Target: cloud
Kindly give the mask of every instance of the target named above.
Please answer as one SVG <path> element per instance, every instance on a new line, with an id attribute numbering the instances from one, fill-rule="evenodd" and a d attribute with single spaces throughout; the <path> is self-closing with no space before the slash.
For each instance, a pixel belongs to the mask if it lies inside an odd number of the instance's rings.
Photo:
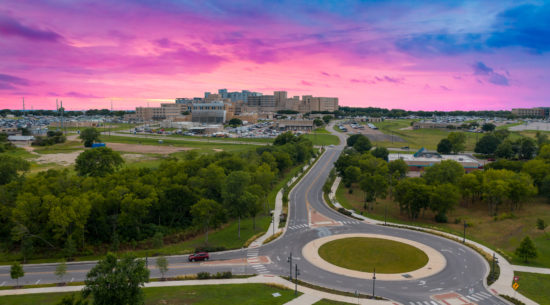
<path id="1" fill-rule="evenodd" d="M 452 90 L 447 87 L 443 85 L 440 85 L 440 89 L 444 90 L 445 91 L 450 91 Z"/>
<path id="2" fill-rule="evenodd" d="M 313 84 L 307 81 L 303 80 L 299 83 L 302 85 L 307 86 L 313 86 Z"/>
<path id="3" fill-rule="evenodd" d="M 542 5 L 524 4 L 504 11 L 497 15 L 495 24 L 493 25 L 494 31 L 488 39 L 487 44 L 492 47 L 502 47 L 517 46 L 526 48 L 536 53 L 542 53 L 550 51 L 550 4 L 545 3 Z"/>
<path id="4" fill-rule="evenodd" d="M 0 74 L 0 90 L 10 90 L 17 89 L 18 86 L 29 86 L 31 82 L 27 80 L 22 78 L 10 75 L 4 74 Z"/>
<path id="5" fill-rule="evenodd" d="M 434 34 L 430 33 L 411 35 L 396 40 L 395 45 L 398 50 L 412 55 L 421 57 L 435 55 L 457 55 L 474 51 L 480 51 L 484 50 L 484 42 L 481 35 L 476 33 L 460 34 L 438 33 Z"/>
<path id="6" fill-rule="evenodd" d="M 399 84 L 403 83 L 404 79 L 402 78 L 397 78 L 388 76 L 384 76 L 380 77 L 376 76 L 375 79 L 376 81 L 381 82 L 387 82 L 392 83 Z"/>
<path id="7" fill-rule="evenodd" d="M 486 80 L 491 83 L 496 85 L 503 86 L 509 86 L 509 81 L 507 77 L 501 74 L 494 71 L 495 70 L 480 61 L 476 63 L 472 66 L 472 67 L 474 71 L 474 75 L 485 76 Z"/>
<path id="8" fill-rule="evenodd" d="M 101 98 L 101 97 L 90 94 L 83 93 L 71 91 L 64 94 L 64 96 L 78 98 L 85 98 L 90 99 Z"/>
<path id="9" fill-rule="evenodd" d="M 329 73 L 321 71 L 321 73 L 320 71 L 321 75 L 329 77 L 331 76 Z"/>
<path id="10" fill-rule="evenodd" d="M 375 82 L 376 81 L 361 79 L 350 79 L 350 82 L 353 83 L 359 83 L 370 84 L 374 84 Z"/>
<path id="11" fill-rule="evenodd" d="M 62 36 L 52 31 L 47 30 L 43 30 L 26 26 L 22 24 L 16 20 L 6 16 L 0 16 L 0 33 L 6 36 L 10 36 L 21 37 L 29 40 L 36 41 L 57 42 L 61 40 Z"/>

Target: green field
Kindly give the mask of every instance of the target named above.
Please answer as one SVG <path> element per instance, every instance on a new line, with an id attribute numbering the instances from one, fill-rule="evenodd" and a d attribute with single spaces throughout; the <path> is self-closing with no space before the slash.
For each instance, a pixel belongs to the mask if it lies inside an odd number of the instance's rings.
<path id="1" fill-rule="evenodd" d="M 185 305 L 189 304 L 206 305 L 229 304 L 272 305 L 283 304 L 295 298 L 293 290 L 283 289 L 271 285 L 261 284 L 228 284 L 226 285 L 211 285 L 144 288 L 145 304 L 150 305 L 164 304 L 167 305 Z M 7 296 L 0 297 L 0 304 L 7 305 L 22 305 L 31 304 L 50 305 L 57 304 L 63 296 L 71 293 L 44 293 L 42 294 L 34 294 Z M 278 293 L 282 295 L 274 298 L 273 293 Z"/>
<path id="2" fill-rule="evenodd" d="M 519 277 L 518 283 L 519 285 L 518 291 L 526 297 L 542 305 L 550 305 L 550 275 L 546 274 L 540 274 L 520 272 L 515 272 L 514 275 Z"/>
<path id="3" fill-rule="evenodd" d="M 236 138 L 214 137 L 207 137 L 191 136 L 174 134 L 168 135 L 164 134 L 146 133 L 141 133 L 137 135 L 142 135 L 148 137 L 154 138 L 155 137 L 164 137 L 184 139 L 190 139 L 198 141 L 203 141 L 207 142 L 209 141 L 232 142 L 237 142 L 260 143 L 272 143 L 275 138 Z M 134 134 L 129 132 L 121 132 L 127 134 Z"/>
<path id="4" fill-rule="evenodd" d="M 313 133 L 324 134 L 329 134 L 331 133 L 324 128 L 326 127 L 320 127 L 322 128 L 317 128 L 313 130 Z"/>
<path id="5" fill-rule="evenodd" d="M 412 149 L 418 149 L 422 147 L 431 150 L 437 150 L 437 144 L 453 130 L 441 129 L 423 129 L 411 130 L 409 129 L 403 130 L 403 128 L 408 128 L 413 120 L 387 120 L 382 122 L 374 123 L 383 133 L 390 135 L 392 134 L 399 137 L 406 142 L 399 142 L 391 143 L 391 141 L 379 142 L 374 143 L 377 146 L 392 147 L 408 146 Z M 473 151 L 477 139 L 483 136 L 478 133 L 464 132 L 466 136 L 466 144 L 465 142 L 466 151 Z"/>
<path id="6" fill-rule="evenodd" d="M 305 137 L 311 141 L 312 141 L 313 145 L 318 146 L 334 145 L 338 145 L 339 143 L 339 139 L 337 136 L 329 134 L 319 133 L 311 133 L 309 134 L 304 134 L 304 138 Z"/>
<path id="7" fill-rule="evenodd" d="M 536 198 L 531 202 L 525 203 L 522 209 L 510 213 L 507 208 L 501 207 L 497 217 L 490 216 L 486 205 L 482 203 L 469 206 L 458 205 L 453 212 L 448 213 L 449 223 L 435 223 L 434 215 L 431 211 L 421 214 L 416 221 L 410 221 L 406 215 L 401 213 L 397 202 L 390 199 L 380 199 L 374 206 L 374 210 L 367 213 L 363 210 L 364 200 L 364 193 L 355 185 L 351 186 L 354 191 L 350 194 L 348 189 L 341 183 L 336 194 L 337 201 L 346 208 L 355 210 L 368 217 L 384 221 L 385 207 L 387 206 L 387 218 L 389 222 L 432 228 L 462 236 L 463 232 L 463 221 L 466 220 L 471 226 L 467 231 L 467 238 L 474 240 L 500 252 L 513 264 L 543 267 L 550 267 L 550 238 L 535 227 L 537 218 L 541 218 L 550 223 L 550 206 L 543 198 Z M 514 251 L 525 236 L 530 236 L 533 240 L 538 251 L 538 257 L 527 264 L 514 255 Z"/>
<path id="8" fill-rule="evenodd" d="M 366 272 L 373 272 L 374 267 L 378 273 L 401 273 L 416 270 L 427 264 L 428 260 L 428 256 L 423 252 L 417 248 L 406 244 L 390 240 L 376 238 L 352 237 L 331 241 L 323 245 L 319 249 L 319 254 L 321 258 L 333 264 L 344 268 Z"/>

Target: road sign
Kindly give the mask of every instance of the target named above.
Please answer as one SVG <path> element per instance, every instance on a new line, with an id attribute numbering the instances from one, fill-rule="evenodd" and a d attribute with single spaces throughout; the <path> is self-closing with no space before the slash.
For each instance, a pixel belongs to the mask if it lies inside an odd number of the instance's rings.
<path id="1" fill-rule="evenodd" d="M 519 286 L 519 285 L 517 282 L 513 284 L 512 287 L 514 290 L 517 290 Z"/>
<path id="2" fill-rule="evenodd" d="M 519 276 L 514 276 L 514 282 L 517 282 L 519 280 Z"/>

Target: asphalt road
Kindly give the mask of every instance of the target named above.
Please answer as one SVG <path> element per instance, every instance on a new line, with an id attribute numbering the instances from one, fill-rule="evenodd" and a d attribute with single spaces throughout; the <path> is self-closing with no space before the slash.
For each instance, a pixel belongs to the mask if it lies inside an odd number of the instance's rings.
<path id="1" fill-rule="evenodd" d="M 434 296 L 453 292 L 461 295 L 464 301 L 480 304 L 508 304 L 488 292 L 483 283 L 484 278 L 488 271 L 488 265 L 481 256 L 469 248 L 459 243 L 427 233 L 364 223 L 341 214 L 325 205 L 322 196 L 322 188 L 334 163 L 345 146 L 340 146 L 328 147 L 326 152 L 303 179 L 299 182 L 289 195 L 290 210 L 287 232 L 275 241 L 258 248 L 212 253 L 210 263 L 187 263 L 187 256 L 175 256 L 167 257 L 169 264 L 168 276 L 192 274 L 202 271 L 214 272 L 231 271 L 236 274 L 271 274 L 288 276 L 290 267 L 287 258 L 292 253 L 293 263 L 297 264 L 300 271 L 299 279 L 314 284 L 350 292 L 358 291 L 364 294 L 372 294 L 373 280 L 359 279 L 329 272 L 313 265 L 304 259 L 301 254 L 303 246 L 313 240 L 324 236 L 348 233 L 371 233 L 395 236 L 412 240 L 425 244 L 441 252 L 448 262 L 444 270 L 432 276 L 420 279 L 407 279 L 405 274 L 401 281 L 386 281 L 376 280 L 375 295 L 394 300 L 407 305 L 431 305 L 442 304 L 435 301 Z M 30 284 L 60 282 L 54 275 L 55 264 L 24 265 L 25 275 L 20 281 L 21 284 Z M 68 263 L 68 271 L 63 281 L 83 281 L 88 271 L 96 262 Z M 341 225 L 310 228 L 306 201 L 316 211 L 333 220 L 341 223 Z M 9 276 L 9 266 L 0 266 L 0 286 L 16 284 Z M 244 259 L 248 258 L 254 260 L 262 256 L 269 257 L 272 263 L 261 263 L 245 264 Z M 154 258 L 148 258 L 152 278 L 161 276 L 155 267 Z M 342 134 L 338 134 L 342 139 L 341 143 L 345 143 Z"/>

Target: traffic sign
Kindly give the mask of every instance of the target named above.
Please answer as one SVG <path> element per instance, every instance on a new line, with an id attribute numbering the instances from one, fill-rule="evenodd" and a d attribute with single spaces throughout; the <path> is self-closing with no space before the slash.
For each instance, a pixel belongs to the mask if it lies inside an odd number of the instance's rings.
<path id="1" fill-rule="evenodd" d="M 519 286 L 519 285 L 517 282 L 513 284 L 512 287 L 514 290 L 517 290 Z"/>
<path id="2" fill-rule="evenodd" d="M 514 282 L 517 282 L 519 280 L 519 276 L 514 276 Z"/>

